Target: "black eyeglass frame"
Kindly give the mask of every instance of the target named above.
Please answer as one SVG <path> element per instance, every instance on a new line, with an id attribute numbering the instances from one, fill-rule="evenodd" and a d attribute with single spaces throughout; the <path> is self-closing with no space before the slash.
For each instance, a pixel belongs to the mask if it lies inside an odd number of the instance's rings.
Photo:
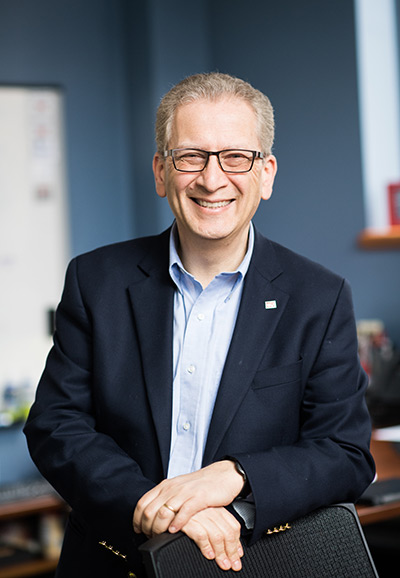
<path id="1" fill-rule="evenodd" d="M 185 147 L 186 148 L 171 149 L 164 151 L 164 159 L 171 157 L 175 169 L 180 172 L 195 173 L 203 172 L 207 166 L 210 156 L 216 156 L 220 167 L 223 172 L 233 174 L 243 174 L 251 171 L 254 165 L 254 161 L 257 159 L 264 159 L 265 157 L 264 153 L 257 151 L 246 149 L 225 149 L 218 151 L 207 151 L 202 149 Z M 234 151 L 252 153 L 252 158 L 250 167 L 246 170 L 234 171 L 230 171 L 223 168 L 219 155 L 222 153 L 232 152 Z M 187 170 L 176 168 L 174 153 L 180 151 L 190 150 L 204 153 L 207 155 L 204 166 L 200 169 Z"/>

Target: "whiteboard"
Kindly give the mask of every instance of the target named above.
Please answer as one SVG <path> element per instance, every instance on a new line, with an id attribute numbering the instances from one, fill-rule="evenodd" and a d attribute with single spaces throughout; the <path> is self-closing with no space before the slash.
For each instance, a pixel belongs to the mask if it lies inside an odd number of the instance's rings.
<path id="1" fill-rule="evenodd" d="M 63 100 L 61 91 L 51 88 L 0 86 L 0 426 L 7 425 L 19 417 L 20 410 L 31 404 L 51 341 L 51 332 L 49 326 L 49 311 L 54 310 L 60 297 L 65 269 L 69 253 L 63 122 Z"/>

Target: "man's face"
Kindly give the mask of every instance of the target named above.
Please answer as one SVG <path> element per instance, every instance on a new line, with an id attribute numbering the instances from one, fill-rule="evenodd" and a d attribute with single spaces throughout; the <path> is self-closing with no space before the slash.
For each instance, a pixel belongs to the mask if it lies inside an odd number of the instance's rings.
<path id="1" fill-rule="evenodd" d="M 176 219 L 181 243 L 191 243 L 203 240 L 227 241 L 240 238 L 247 239 L 249 223 L 257 209 L 261 199 L 267 199 L 271 196 L 273 183 L 276 172 L 276 159 L 271 155 L 266 159 L 256 159 L 252 169 L 249 173 L 231 174 L 223 172 L 216 156 L 210 156 L 206 168 L 201 172 L 184 173 L 176 170 L 170 157 L 165 160 L 156 154 L 153 163 L 157 193 L 161 198 L 166 196 Z M 196 148 L 208 151 L 217 151 L 225 149 L 246 149 L 260 151 L 260 145 L 257 133 L 256 117 L 250 105 L 238 98 L 224 98 L 214 102 L 203 100 L 180 106 L 176 112 L 168 148 Z"/>

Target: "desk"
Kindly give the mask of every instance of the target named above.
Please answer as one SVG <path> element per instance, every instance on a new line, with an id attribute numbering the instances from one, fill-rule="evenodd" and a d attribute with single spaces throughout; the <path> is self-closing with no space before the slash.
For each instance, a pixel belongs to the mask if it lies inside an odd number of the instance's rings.
<path id="1" fill-rule="evenodd" d="M 371 439 L 371 452 L 375 460 L 378 479 L 382 480 L 394 477 L 400 477 L 400 454 L 393 446 L 392 442 L 384 441 L 379 441 L 373 438 Z M 400 500 L 392 503 L 378 506 L 357 506 L 357 511 L 361 524 L 364 525 L 383 521 L 400 516 Z"/>

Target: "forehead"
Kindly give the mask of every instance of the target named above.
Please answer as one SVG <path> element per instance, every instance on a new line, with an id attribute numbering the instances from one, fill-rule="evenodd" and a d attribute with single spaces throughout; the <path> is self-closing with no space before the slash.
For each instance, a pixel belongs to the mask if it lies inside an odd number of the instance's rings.
<path id="1" fill-rule="evenodd" d="M 228 147 L 253 148 L 259 145 L 257 130 L 257 120 L 253 108 L 245 101 L 236 97 L 224 97 L 212 101 L 203 99 L 179 106 L 176 111 L 172 126 L 170 145 L 174 147 L 182 146 L 215 147 Z"/>

